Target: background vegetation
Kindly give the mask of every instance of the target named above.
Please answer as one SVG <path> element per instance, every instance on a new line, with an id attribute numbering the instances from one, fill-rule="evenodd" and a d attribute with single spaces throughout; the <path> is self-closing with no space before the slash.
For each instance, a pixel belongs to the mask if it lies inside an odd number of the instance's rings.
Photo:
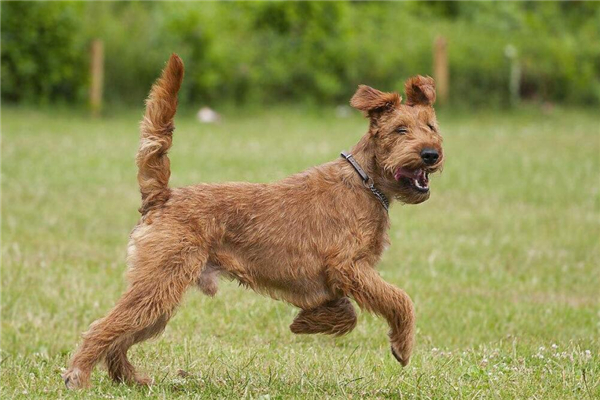
<path id="1" fill-rule="evenodd" d="M 2 100 L 32 103 L 83 102 L 87 93 L 90 40 L 97 38 L 104 39 L 106 52 L 105 94 L 110 103 L 140 104 L 156 74 L 171 52 L 179 52 L 188 67 L 182 96 L 190 102 L 251 104 L 288 102 L 346 103 L 357 84 L 364 83 L 387 89 L 401 89 L 403 80 L 413 74 L 432 74 L 432 43 L 437 34 L 446 37 L 449 44 L 452 105 L 503 106 L 508 104 L 509 65 L 505 55 L 505 47 L 510 43 L 518 50 L 523 72 L 521 92 L 526 99 L 592 106 L 600 105 L 600 2 L 410 2 L 396 3 L 356 2 L 280 2 L 206 3 L 105 2 L 95 3 L 47 2 L 2 2 Z"/>

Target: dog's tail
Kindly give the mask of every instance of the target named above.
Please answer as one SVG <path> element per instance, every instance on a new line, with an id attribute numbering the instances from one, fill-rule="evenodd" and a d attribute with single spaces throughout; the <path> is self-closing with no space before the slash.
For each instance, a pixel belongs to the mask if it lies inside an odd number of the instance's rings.
<path id="1" fill-rule="evenodd" d="M 184 64 L 178 55 L 172 54 L 161 76 L 154 84 L 146 101 L 146 111 L 140 125 L 140 144 L 136 159 L 138 170 L 137 178 L 139 183 L 142 200 L 142 204 L 139 210 L 143 216 L 151 209 L 162 204 L 168 200 L 170 194 L 168 184 L 170 173 L 170 161 L 167 155 L 172 143 L 172 135 L 174 128 L 173 120 L 176 112 L 177 104 L 177 95 L 183 79 L 184 71 Z"/>

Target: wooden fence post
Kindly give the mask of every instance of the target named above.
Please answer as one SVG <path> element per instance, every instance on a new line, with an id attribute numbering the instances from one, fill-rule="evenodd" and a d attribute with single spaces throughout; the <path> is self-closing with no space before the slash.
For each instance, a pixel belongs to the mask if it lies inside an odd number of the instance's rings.
<path id="1" fill-rule="evenodd" d="M 510 44 L 505 47 L 505 56 L 509 59 L 510 65 L 509 86 L 510 100 L 511 106 L 515 107 L 519 105 L 520 101 L 521 73 L 521 68 L 520 64 L 518 51 L 516 47 Z"/>
<path id="2" fill-rule="evenodd" d="M 449 70 L 447 48 L 447 40 L 442 36 L 436 36 L 434 43 L 434 77 L 436 84 L 437 99 L 440 105 L 445 105 L 448 103 L 449 87 Z"/>
<path id="3" fill-rule="evenodd" d="M 103 85 L 104 63 L 104 54 L 103 41 L 99 39 L 92 40 L 91 49 L 91 59 L 90 66 L 91 80 L 89 98 L 91 111 L 93 116 L 99 116 L 102 108 Z"/>

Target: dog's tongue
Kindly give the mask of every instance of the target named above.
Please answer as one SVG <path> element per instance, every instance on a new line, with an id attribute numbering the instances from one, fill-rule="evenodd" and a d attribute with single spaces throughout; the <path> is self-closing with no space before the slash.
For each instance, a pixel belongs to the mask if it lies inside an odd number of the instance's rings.
<path id="1" fill-rule="evenodd" d="M 403 177 L 410 178 L 410 179 L 418 177 L 421 172 L 422 174 L 422 169 L 413 170 L 409 170 L 399 167 L 396 171 L 394 175 L 395 179 L 398 180 Z"/>
<path id="2" fill-rule="evenodd" d="M 427 187 L 429 181 L 427 173 L 423 169 L 409 170 L 403 168 L 399 168 L 394 175 L 395 179 L 398 181 L 403 177 L 419 182 L 420 186 Z"/>

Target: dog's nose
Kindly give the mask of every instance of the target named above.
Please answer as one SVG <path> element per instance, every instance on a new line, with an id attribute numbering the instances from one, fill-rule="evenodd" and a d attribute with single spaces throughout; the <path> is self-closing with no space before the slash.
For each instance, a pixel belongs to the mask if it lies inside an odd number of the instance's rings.
<path id="1" fill-rule="evenodd" d="M 437 150 L 430 148 L 426 148 L 421 151 L 420 155 L 424 163 L 428 165 L 432 165 L 436 163 L 439 158 L 439 154 Z"/>

